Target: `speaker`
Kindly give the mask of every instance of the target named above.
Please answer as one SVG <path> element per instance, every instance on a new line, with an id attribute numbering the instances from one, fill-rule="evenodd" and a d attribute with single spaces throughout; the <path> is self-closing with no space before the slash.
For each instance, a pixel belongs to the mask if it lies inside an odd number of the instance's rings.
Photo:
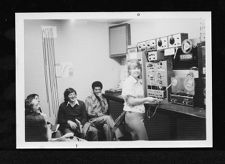
<path id="1" fill-rule="evenodd" d="M 109 51 L 110 57 L 114 57 L 125 56 L 127 52 L 127 48 L 131 43 L 131 39 L 130 24 L 126 23 L 124 24 L 123 24 L 112 26 L 109 27 Z"/>

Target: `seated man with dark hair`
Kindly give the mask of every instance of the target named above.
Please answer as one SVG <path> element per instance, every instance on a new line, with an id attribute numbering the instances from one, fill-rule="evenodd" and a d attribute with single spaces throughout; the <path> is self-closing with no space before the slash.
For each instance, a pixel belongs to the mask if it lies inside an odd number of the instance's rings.
<path id="1" fill-rule="evenodd" d="M 64 92 L 64 102 L 60 105 L 58 113 L 58 123 L 60 124 L 60 128 L 59 129 L 63 134 L 72 133 L 77 137 L 84 138 L 88 140 L 86 134 L 87 133 L 93 130 L 89 123 L 87 121 L 87 116 L 85 104 L 83 101 L 77 99 L 77 92 L 72 88 L 67 88 Z M 84 125 L 86 130 L 83 130 Z M 95 133 L 91 134 L 94 135 L 95 135 Z"/>
<path id="2" fill-rule="evenodd" d="M 46 115 L 42 113 L 42 111 L 40 107 L 40 103 L 39 96 L 36 94 L 29 94 L 25 100 L 25 141 L 31 141 L 29 142 L 36 141 L 47 141 L 52 138 L 52 134 L 54 133 L 54 137 L 59 137 L 62 135 L 58 132 L 60 131 L 52 132 L 49 125 L 46 124 L 48 124 Z"/>
<path id="3" fill-rule="evenodd" d="M 88 115 L 90 124 L 98 130 L 103 129 L 107 141 L 111 141 L 113 140 L 114 133 L 117 141 L 122 135 L 122 134 L 119 129 L 115 129 L 115 134 L 112 130 L 113 126 L 114 128 L 115 123 L 111 116 L 109 115 L 107 115 L 108 109 L 108 104 L 106 98 L 103 97 L 101 92 L 102 92 L 103 85 L 102 84 L 100 81 L 96 81 L 92 83 L 92 86 L 93 94 L 87 97 L 85 101 L 86 108 Z"/>

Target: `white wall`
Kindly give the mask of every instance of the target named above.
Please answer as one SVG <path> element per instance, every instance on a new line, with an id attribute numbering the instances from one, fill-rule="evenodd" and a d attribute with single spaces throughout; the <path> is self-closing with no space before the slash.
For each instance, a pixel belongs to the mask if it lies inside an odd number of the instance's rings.
<path id="1" fill-rule="evenodd" d="M 25 96 L 27 96 L 30 94 L 34 93 L 39 94 L 43 112 L 44 112 L 48 114 L 47 94 L 46 96 L 45 84 L 43 59 L 42 42 L 41 26 L 41 22 L 37 21 L 38 22 L 29 21 L 25 20 L 24 23 L 24 68 L 25 92 Z"/>
<path id="2" fill-rule="evenodd" d="M 126 23 L 130 23 L 131 29 L 131 44 L 137 44 L 137 42 L 139 42 L 151 39 L 155 39 L 159 37 L 167 36 L 172 34 L 181 33 L 188 33 L 188 36 L 190 39 L 195 38 L 199 38 L 200 36 L 200 19 L 152 19 L 148 20 L 144 19 L 145 20 L 133 20 Z"/>
<path id="3" fill-rule="evenodd" d="M 65 78 L 57 78 L 59 99 L 60 103 L 63 101 L 63 93 L 66 88 L 71 87 L 77 91 L 79 99 L 83 100 L 91 93 L 91 83 L 96 80 L 101 80 L 104 86 L 103 90 L 115 87 L 119 81 L 120 66 L 117 62 L 109 57 L 108 25 L 103 23 L 97 23 L 85 21 L 72 22 L 67 20 L 48 21 L 46 20 L 32 20 L 28 21 L 26 20 L 24 24 L 24 37 L 25 41 L 24 45 L 25 49 L 24 53 L 25 77 L 25 95 L 36 93 L 40 95 L 41 105 L 44 112 L 48 115 L 48 106 L 45 85 L 43 60 L 41 26 L 46 25 L 57 26 L 57 37 L 55 40 L 55 51 L 56 63 L 65 62 L 72 62 L 74 66 L 74 76 Z"/>
<path id="4" fill-rule="evenodd" d="M 63 101 L 63 93 L 66 88 L 71 87 L 77 91 L 79 99 L 84 100 L 91 92 L 91 85 L 93 81 L 98 80 L 103 83 L 103 90 L 107 89 L 112 88 L 118 84 L 119 78 L 119 72 L 120 68 L 118 63 L 109 57 L 109 52 L 108 25 L 103 23 L 97 23 L 86 21 L 76 21 L 72 22 L 68 21 L 58 28 L 58 37 L 62 39 L 56 41 L 60 46 L 56 46 L 56 63 L 65 62 L 72 62 L 74 66 L 74 76 L 65 78 L 58 78 L 58 82 L 59 94 L 60 101 Z"/>

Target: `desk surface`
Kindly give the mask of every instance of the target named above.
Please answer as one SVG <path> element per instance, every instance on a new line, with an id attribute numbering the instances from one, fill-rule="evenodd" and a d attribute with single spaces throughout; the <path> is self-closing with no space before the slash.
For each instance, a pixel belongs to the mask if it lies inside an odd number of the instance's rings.
<path id="1" fill-rule="evenodd" d="M 170 103 L 166 102 L 162 102 L 159 106 L 160 109 L 164 109 L 166 110 L 175 112 L 184 114 L 192 116 L 201 118 L 205 118 L 206 116 L 206 114 L 205 109 L 203 109 L 196 107 L 191 107 L 180 105 Z M 121 95 L 105 94 L 104 95 L 107 99 L 123 103 L 124 101 Z"/>

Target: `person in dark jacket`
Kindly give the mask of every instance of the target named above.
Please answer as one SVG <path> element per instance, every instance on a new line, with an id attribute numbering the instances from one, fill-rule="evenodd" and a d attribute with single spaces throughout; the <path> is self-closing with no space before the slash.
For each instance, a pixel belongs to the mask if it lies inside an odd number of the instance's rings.
<path id="1" fill-rule="evenodd" d="M 64 92 L 64 102 L 60 104 L 58 114 L 58 123 L 60 124 L 60 128 L 59 129 L 63 134 L 72 133 L 76 136 L 79 137 L 84 138 L 83 126 L 84 126 L 87 121 L 87 115 L 85 105 L 83 101 L 77 99 L 77 92 L 72 88 L 67 88 Z"/>
<path id="2" fill-rule="evenodd" d="M 37 94 L 29 94 L 25 100 L 25 141 L 31 142 L 34 141 L 48 141 L 51 137 L 51 132 L 47 124 L 46 115 L 42 113 L 40 106 L 40 102 L 39 97 Z"/>

